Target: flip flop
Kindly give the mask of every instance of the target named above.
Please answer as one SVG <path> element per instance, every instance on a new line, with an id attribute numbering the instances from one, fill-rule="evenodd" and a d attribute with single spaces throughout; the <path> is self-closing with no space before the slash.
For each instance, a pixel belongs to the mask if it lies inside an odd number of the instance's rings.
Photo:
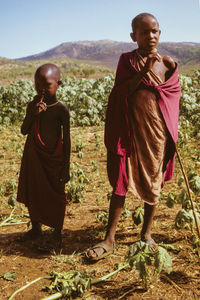
<path id="1" fill-rule="evenodd" d="M 108 246 L 103 243 L 99 243 L 94 246 L 88 249 L 87 250 L 85 253 L 86 257 L 91 261 L 97 261 L 102 259 L 114 253 L 114 247 L 115 247 L 114 243 L 112 249 L 108 249 Z M 93 257 L 89 255 L 88 256 L 88 252 L 89 250 L 93 250 L 96 254 L 97 256 L 95 257 Z M 102 254 L 98 256 L 98 253 L 98 252 L 94 250 L 99 248 L 101 248 L 105 251 Z"/>

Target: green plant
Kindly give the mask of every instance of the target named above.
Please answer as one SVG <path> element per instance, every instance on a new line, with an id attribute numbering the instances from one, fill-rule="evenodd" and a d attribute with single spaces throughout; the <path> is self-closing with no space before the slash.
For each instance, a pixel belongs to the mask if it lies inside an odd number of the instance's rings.
<path id="1" fill-rule="evenodd" d="M 102 223 L 103 225 L 107 225 L 108 221 L 108 212 L 104 211 L 99 211 L 97 215 L 96 214 L 96 219 Z"/>
<path id="2" fill-rule="evenodd" d="M 77 163 L 75 164 L 71 164 L 70 180 L 67 184 L 67 199 L 72 202 L 81 203 L 83 200 L 83 192 L 85 189 L 85 185 L 89 183 L 89 179 L 86 176 L 83 170 L 81 169 L 79 164 Z"/>
<path id="3" fill-rule="evenodd" d="M 145 288 L 148 288 L 149 283 L 153 280 L 157 280 L 158 277 L 162 271 L 169 273 L 172 271 L 172 261 L 171 257 L 165 249 L 160 246 L 159 245 L 157 251 L 153 251 L 149 245 L 141 241 L 135 243 L 131 245 L 125 257 L 126 263 L 127 261 L 131 268 L 135 267 L 139 272 L 141 278 L 144 284 Z M 146 266 L 153 266 L 153 271 L 151 272 L 149 268 Z"/>
<path id="4" fill-rule="evenodd" d="M 0 275 L 0 279 L 1 278 L 8 281 L 14 281 L 16 279 L 15 276 L 17 273 L 15 272 L 8 272 L 2 275 Z"/>
<path id="5" fill-rule="evenodd" d="M 94 135 L 95 139 L 95 145 L 97 149 L 100 148 L 100 134 L 99 133 L 95 133 Z"/>
<path id="6" fill-rule="evenodd" d="M 176 195 L 175 191 L 170 191 L 167 198 L 166 203 L 167 207 L 172 208 L 176 202 Z"/>
<path id="7" fill-rule="evenodd" d="M 133 225 L 134 227 L 139 225 L 139 224 L 143 223 L 144 219 L 144 209 L 142 207 L 138 206 L 137 206 L 132 214 Z"/>
<path id="8" fill-rule="evenodd" d="M 125 262 L 118 265 L 117 269 L 110 273 L 102 277 L 95 279 L 91 278 L 90 274 L 86 271 L 80 272 L 76 270 L 72 270 L 68 272 L 63 273 L 59 273 L 55 271 L 51 272 L 49 277 L 40 277 L 34 280 L 23 287 L 14 292 L 8 300 L 12 300 L 16 294 L 23 290 L 29 286 L 42 279 L 49 279 L 53 282 L 48 286 L 46 286 L 42 289 L 49 292 L 54 293 L 54 294 L 44 298 L 41 300 L 49 300 L 58 299 L 62 297 L 69 298 L 73 297 L 82 296 L 84 292 L 88 290 L 91 286 L 104 281 L 122 270 L 129 268 L 127 267 L 136 268 L 139 272 L 140 276 L 146 288 L 148 288 L 148 284 L 153 280 L 157 280 L 159 275 L 163 271 L 170 273 L 172 269 L 172 261 L 170 256 L 165 249 L 159 246 L 157 251 L 155 252 L 144 242 L 140 241 L 135 243 L 131 245 L 125 257 Z M 149 271 L 147 266 L 153 266 L 153 274 Z"/>

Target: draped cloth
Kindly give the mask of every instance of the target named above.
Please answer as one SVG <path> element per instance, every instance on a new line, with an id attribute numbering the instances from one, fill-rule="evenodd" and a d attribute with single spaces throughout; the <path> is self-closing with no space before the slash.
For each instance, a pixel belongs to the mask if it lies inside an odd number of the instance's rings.
<path id="1" fill-rule="evenodd" d="M 47 147 L 43 142 L 40 135 L 39 124 L 39 115 L 31 128 L 31 132 L 28 134 L 24 149 L 21 165 L 18 188 L 17 201 L 25 204 L 28 208 L 31 220 L 36 221 L 56 229 L 61 230 L 63 225 L 65 213 L 66 202 L 65 189 L 65 185 L 59 182 L 59 177 L 64 161 L 62 139 L 60 137 L 55 148 L 53 149 Z"/>
<path id="2" fill-rule="evenodd" d="M 121 196 L 125 195 L 129 186 L 131 190 L 146 202 L 153 205 L 157 202 L 161 187 L 161 183 L 173 177 L 175 148 L 174 145 L 177 141 L 178 133 L 179 98 L 180 100 L 181 90 L 178 78 L 178 66 L 167 81 L 163 82 L 151 70 L 143 79 L 131 96 L 129 90 L 129 83 L 145 63 L 136 50 L 132 52 L 122 54 L 119 61 L 116 76 L 115 83 L 109 98 L 106 116 L 105 133 L 105 142 L 108 152 L 107 169 L 110 182 L 113 188 L 114 193 Z"/>

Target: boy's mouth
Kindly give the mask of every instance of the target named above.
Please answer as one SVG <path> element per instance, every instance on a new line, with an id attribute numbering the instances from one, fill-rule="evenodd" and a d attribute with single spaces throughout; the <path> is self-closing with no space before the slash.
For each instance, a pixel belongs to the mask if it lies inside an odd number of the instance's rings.
<path id="1" fill-rule="evenodd" d="M 157 43 L 155 42 L 157 41 L 152 40 L 148 41 L 148 44 L 151 45 L 155 45 Z"/>

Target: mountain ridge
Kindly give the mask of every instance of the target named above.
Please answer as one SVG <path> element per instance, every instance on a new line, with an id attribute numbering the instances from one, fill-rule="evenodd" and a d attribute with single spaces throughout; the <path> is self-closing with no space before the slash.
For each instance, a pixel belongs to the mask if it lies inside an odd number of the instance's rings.
<path id="1" fill-rule="evenodd" d="M 65 42 L 46 51 L 37 54 L 15 59 L 18 60 L 33 60 L 53 58 L 68 58 L 81 60 L 92 61 L 97 63 L 108 67 L 115 68 L 120 55 L 124 52 L 128 52 L 133 50 L 137 48 L 136 43 L 123 42 L 108 40 L 90 41 L 84 40 L 86 41 L 69 42 Z M 169 55 L 174 59 L 181 64 L 196 63 L 200 64 L 200 43 L 190 42 L 161 42 L 158 46 L 158 50 L 161 55 Z"/>

